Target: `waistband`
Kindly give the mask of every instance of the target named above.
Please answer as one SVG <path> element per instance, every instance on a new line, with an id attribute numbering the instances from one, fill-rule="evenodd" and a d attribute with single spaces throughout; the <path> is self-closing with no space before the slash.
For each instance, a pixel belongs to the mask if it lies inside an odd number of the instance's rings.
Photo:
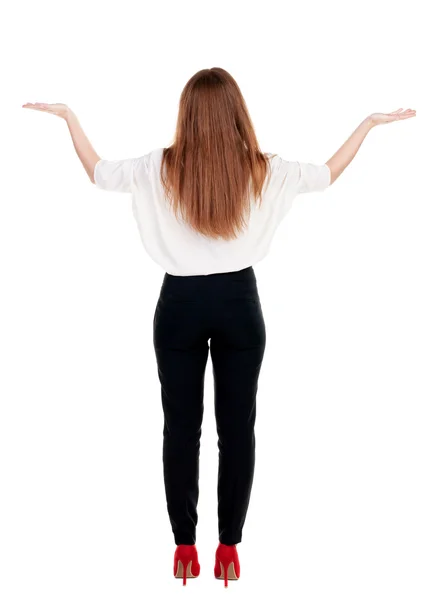
<path id="1" fill-rule="evenodd" d="M 187 276 L 173 275 L 166 272 L 164 276 L 164 282 L 175 281 L 187 281 L 192 280 L 196 281 L 221 280 L 256 280 L 254 270 L 252 266 L 236 271 L 214 273 L 206 275 L 191 275 Z"/>
<path id="2" fill-rule="evenodd" d="M 209 299 L 226 297 L 236 294 L 257 293 L 257 282 L 253 267 L 250 266 L 241 270 L 203 275 L 180 276 L 165 273 L 160 293 L 162 297 L 169 294 L 175 294 L 180 298 L 182 297 L 187 298 L 200 296 Z"/>

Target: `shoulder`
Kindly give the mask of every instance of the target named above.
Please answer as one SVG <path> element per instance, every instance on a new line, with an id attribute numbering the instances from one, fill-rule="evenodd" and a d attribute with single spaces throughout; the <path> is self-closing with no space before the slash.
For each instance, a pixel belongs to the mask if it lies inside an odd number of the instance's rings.
<path id="1" fill-rule="evenodd" d="M 324 190 L 330 185 L 331 179 L 331 171 L 326 163 L 319 163 L 296 160 L 286 160 L 281 155 L 276 154 L 271 157 L 271 169 L 272 181 L 281 188 L 282 186 L 289 187 L 297 193 L 320 191 Z"/>
<path id="2" fill-rule="evenodd" d="M 296 161 L 288 160 L 284 158 L 279 154 L 275 153 L 269 153 L 264 153 L 269 159 L 271 166 L 274 170 L 278 172 L 289 171 L 298 169 L 298 162 Z"/>
<path id="3" fill-rule="evenodd" d="M 149 162 L 155 163 L 159 164 L 161 162 L 163 154 L 164 148 L 162 147 L 157 147 L 159 148 L 155 148 L 149 152 L 146 156 Z"/>
<path id="4" fill-rule="evenodd" d="M 272 171 L 277 172 L 282 172 L 297 169 L 298 162 L 284 159 L 281 155 L 277 153 L 265 152 L 264 155 L 269 161 Z"/>
<path id="5" fill-rule="evenodd" d="M 268 158 L 272 177 L 276 180 L 283 180 L 297 182 L 300 172 L 300 162 L 285 159 L 278 153 L 265 152 L 264 155 Z"/>
<path id="6" fill-rule="evenodd" d="M 148 165 L 154 162 L 158 162 L 162 158 L 163 152 L 163 148 L 158 147 L 160 148 L 155 148 L 144 154 L 140 157 L 142 162 L 147 165 Z"/>
<path id="7" fill-rule="evenodd" d="M 160 148 L 155 148 L 148 152 L 135 159 L 135 170 L 144 170 L 150 173 L 154 172 L 160 168 L 164 148 L 158 147 Z"/>

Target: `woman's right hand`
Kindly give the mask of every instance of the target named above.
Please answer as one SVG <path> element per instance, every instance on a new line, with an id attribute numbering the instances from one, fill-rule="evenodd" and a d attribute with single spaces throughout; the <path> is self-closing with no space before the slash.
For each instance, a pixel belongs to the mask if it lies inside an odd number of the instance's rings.
<path id="1" fill-rule="evenodd" d="M 368 119 L 373 126 L 377 125 L 384 124 L 399 120 L 402 120 L 416 116 L 416 111 L 411 109 L 406 109 L 405 111 L 401 108 L 389 113 L 374 113 L 369 116 Z"/>

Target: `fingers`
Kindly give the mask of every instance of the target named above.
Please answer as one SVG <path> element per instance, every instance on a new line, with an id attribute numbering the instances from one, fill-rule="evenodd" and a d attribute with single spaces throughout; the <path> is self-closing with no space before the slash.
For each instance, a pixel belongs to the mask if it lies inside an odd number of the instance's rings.
<path id="1" fill-rule="evenodd" d="M 23 108 L 29 108 L 34 110 L 38 110 L 44 112 L 63 118 L 67 116 L 69 110 L 67 105 L 62 103 L 44 103 L 39 102 L 35 103 L 27 103 L 23 105 Z"/>
<path id="2" fill-rule="evenodd" d="M 48 113 L 51 114 L 57 115 L 57 109 L 56 105 L 49 104 L 43 103 L 27 103 L 21 106 L 24 108 L 28 108 L 30 109 Z"/>
<path id="3" fill-rule="evenodd" d="M 390 115 L 396 115 L 400 117 L 401 117 L 404 115 L 415 114 L 416 112 L 415 110 L 411 109 L 407 109 L 403 112 L 399 112 L 403 110 L 404 109 L 398 109 L 398 110 L 387 113 Z"/>
<path id="4" fill-rule="evenodd" d="M 398 120 L 402 120 L 416 116 L 416 111 L 412 109 L 406 109 L 404 112 L 402 108 L 398 109 L 398 110 L 388 113 L 387 116 L 392 118 L 391 120 L 395 121 Z"/>
<path id="5" fill-rule="evenodd" d="M 411 109 L 408 109 L 402 113 L 398 115 L 398 119 L 405 119 L 410 118 L 414 116 L 416 116 L 416 111 Z"/>
<path id="6" fill-rule="evenodd" d="M 42 103 L 36 102 L 38 103 L 27 103 L 22 106 L 24 108 L 31 108 L 37 110 L 50 110 L 55 106 L 52 104 Z"/>
<path id="7" fill-rule="evenodd" d="M 49 110 L 49 106 L 47 104 L 43 103 L 27 103 L 22 106 L 24 108 L 30 108 L 36 110 L 40 110 L 45 111 Z"/>
<path id="8" fill-rule="evenodd" d="M 45 103 L 27 103 L 22 107 L 31 107 L 40 108 L 44 107 L 45 108 L 49 106 Z"/>

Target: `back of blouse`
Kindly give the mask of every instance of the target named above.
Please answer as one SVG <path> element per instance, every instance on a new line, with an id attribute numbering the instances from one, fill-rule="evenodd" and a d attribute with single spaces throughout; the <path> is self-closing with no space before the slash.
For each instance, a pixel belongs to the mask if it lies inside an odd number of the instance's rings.
<path id="1" fill-rule="evenodd" d="M 160 179 L 160 168 L 164 148 L 158 148 L 145 155 L 122 160 L 101 160 L 95 165 L 94 178 L 97 187 L 107 191 L 130 193 L 132 198 L 132 207 L 142 242 L 149 256 L 170 275 L 205 275 L 222 272 L 237 271 L 256 264 L 267 255 L 277 227 L 291 208 L 294 198 L 301 193 L 322 191 L 330 185 L 331 175 L 328 165 L 283 160 L 280 156 L 267 153 L 271 167 L 270 182 L 266 179 L 261 206 L 253 202 L 247 229 L 234 240 L 218 240 L 204 237 L 177 218 L 165 200 L 164 191 Z"/>

